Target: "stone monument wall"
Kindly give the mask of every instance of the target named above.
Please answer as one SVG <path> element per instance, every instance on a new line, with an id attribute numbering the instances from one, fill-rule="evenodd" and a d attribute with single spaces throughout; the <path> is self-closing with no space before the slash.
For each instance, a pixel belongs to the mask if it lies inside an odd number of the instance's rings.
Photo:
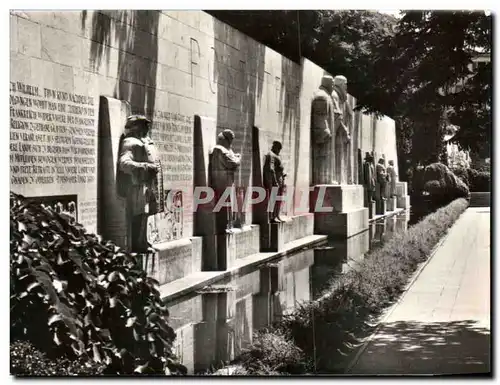
<path id="1" fill-rule="evenodd" d="M 215 119 L 218 131 L 228 127 L 235 132 L 234 150 L 242 154 L 242 165 L 236 178 L 237 185 L 245 187 L 251 185 L 254 165 L 252 161 L 253 126 L 259 126 L 265 140 L 260 144 L 261 157 L 268 151 L 273 140 L 280 140 L 283 144 L 282 156 L 288 176 L 287 183 L 298 190 L 308 188 L 310 177 L 310 114 L 312 95 L 320 85 L 323 69 L 306 59 L 299 63 L 293 62 L 202 11 L 10 11 L 10 45 L 11 189 L 26 196 L 62 202 L 65 207 L 74 200 L 77 207 L 77 219 L 92 231 L 98 231 L 98 192 L 99 169 L 97 149 L 100 98 L 104 96 L 129 103 L 131 113 L 144 113 L 153 119 L 152 135 L 161 155 L 166 193 L 173 200 L 167 203 L 167 211 L 150 219 L 149 233 L 154 233 L 156 243 L 193 236 L 192 193 L 194 181 L 193 161 L 194 115 Z M 379 124 L 388 140 L 376 134 L 376 142 L 372 147 L 386 151 L 386 156 L 395 158 L 394 121 L 386 119 Z M 365 132 L 364 115 L 354 141 L 366 147 L 374 139 Z M 252 214 L 249 210 L 243 219 L 246 224 L 252 223 Z"/>

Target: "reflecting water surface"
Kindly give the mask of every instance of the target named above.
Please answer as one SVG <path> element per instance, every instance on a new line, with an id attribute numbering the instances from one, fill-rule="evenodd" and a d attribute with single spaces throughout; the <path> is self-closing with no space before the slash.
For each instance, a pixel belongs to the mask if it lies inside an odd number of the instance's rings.
<path id="1" fill-rule="evenodd" d="M 385 218 L 371 224 L 367 231 L 341 241 L 330 240 L 319 246 L 277 259 L 252 272 L 230 279 L 223 279 L 210 286 L 168 304 L 171 324 L 177 334 L 175 345 L 176 353 L 191 374 L 219 367 L 233 359 L 251 345 L 254 331 L 265 327 L 278 320 L 284 315 L 293 311 L 298 304 L 318 297 L 331 279 L 346 272 L 364 257 L 369 250 L 380 246 L 396 232 L 404 231 L 408 228 L 409 212 L 404 212 L 389 218 Z"/>

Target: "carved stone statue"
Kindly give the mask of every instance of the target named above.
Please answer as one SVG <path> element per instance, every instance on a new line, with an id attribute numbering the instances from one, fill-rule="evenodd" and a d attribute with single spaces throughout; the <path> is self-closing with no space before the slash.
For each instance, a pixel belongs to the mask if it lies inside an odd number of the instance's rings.
<path id="1" fill-rule="evenodd" d="M 234 153 L 231 147 L 234 137 L 233 131 L 226 129 L 217 136 L 217 144 L 211 151 L 209 163 L 209 184 L 214 190 L 216 203 L 223 197 L 229 197 L 231 201 L 231 207 L 222 207 L 219 212 L 215 212 L 216 220 L 216 230 L 218 234 L 222 233 L 233 228 L 233 211 L 236 204 L 236 197 L 234 183 L 235 172 L 239 168 L 241 160 L 241 155 Z"/>
<path id="2" fill-rule="evenodd" d="M 273 188 L 277 189 L 277 195 L 282 195 L 284 191 L 286 174 L 284 172 L 284 168 L 281 159 L 279 155 L 283 145 L 278 141 L 274 141 L 270 152 L 265 157 L 263 172 L 263 178 L 264 186 L 266 190 L 268 199 L 271 195 L 271 192 Z M 269 219 L 271 223 L 281 222 L 280 214 L 282 203 L 282 201 L 277 201 L 269 214 Z"/>
<path id="3" fill-rule="evenodd" d="M 132 252 L 143 253 L 150 251 L 150 245 L 147 240 L 147 219 L 149 215 L 153 215 L 163 211 L 164 207 L 162 175 L 161 165 L 154 144 L 149 135 L 151 121 L 143 115 L 133 115 L 127 118 L 124 134 L 122 136 L 119 148 L 119 155 L 117 171 L 117 189 L 118 195 L 126 199 L 126 204 L 128 228 L 128 238 L 130 242 L 130 248 Z"/>
<path id="4" fill-rule="evenodd" d="M 387 176 L 385 164 L 385 160 L 386 159 L 380 158 L 378 163 L 376 167 L 376 172 L 377 192 L 377 196 L 378 200 L 386 200 L 386 194 Z"/>
<path id="5" fill-rule="evenodd" d="M 351 117 L 346 116 L 347 100 L 347 79 L 343 76 L 339 75 L 334 78 L 333 92 L 331 93 L 334 107 L 334 127 L 335 135 L 334 139 L 335 147 L 335 178 L 339 183 L 344 184 L 348 183 L 348 168 L 350 163 L 349 156 L 350 131 L 346 122 L 347 118 Z"/>
<path id="6" fill-rule="evenodd" d="M 373 163 L 373 158 L 369 152 L 366 152 L 364 161 L 363 166 L 363 184 L 365 188 L 365 205 L 369 205 L 374 199 L 376 183 L 375 177 L 375 173 Z"/>
<path id="7" fill-rule="evenodd" d="M 393 160 L 389 160 L 387 170 L 389 189 L 389 197 L 392 197 L 396 195 L 396 188 L 397 176 L 394 165 L 394 161 Z"/>
<path id="8" fill-rule="evenodd" d="M 311 109 L 311 142 L 312 164 L 312 185 L 335 183 L 335 174 L 333 150 L 334 148 L 333 138 L 334 122 L 334 108 L 331 96 L 333 89 L 333 78 L 326 74 L 322 79 L 320 88 L 314 93 Z"/>

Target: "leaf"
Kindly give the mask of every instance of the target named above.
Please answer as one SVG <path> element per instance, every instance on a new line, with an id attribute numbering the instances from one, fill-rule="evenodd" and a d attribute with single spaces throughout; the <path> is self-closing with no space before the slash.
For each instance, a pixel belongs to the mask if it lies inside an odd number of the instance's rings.
<path id="1" fill-rule="evenodd" d="M 54 335 L 53 339 L 56 344 L 57 345 L 59 345 L 57 346 L 61 345 L 61 341 L 60 341 L 56 331 L 54 334 Z"/>
<path id="2" fill-rule="evenodd" d="M 134 325 L 137 319 L 137 317 L 131 317 L 127 319 L 126 327 L 130 327 Z"/>
<path id="3" fill-rule="evenodd" d="M 28 286 L 26 290 L 29 292 L 33 289 L 41 285 L 39 284 L 41 283 L 35 282 L 32 283 Z"/>
<path id="4" fill-rule="evenodd" d="M 52 315 L 49 320 L 48 323 L 49 326 L 56 322 L 61 321 L 62 319 L 62 317 L 58 314 L 54 314 L 56 315 Z"/>
<path id="5" fill-rule="evenodd" d="M 109 282 L 113 282 L 117 280 L 119 277 L 119 275 L 117 271 L 115 271 L 111 272 L 108 276 L 108 280 Z"/>
<path id="6" fill-rule="evenodd" d="M 148 368 L 149 362 L 147 362 L 143 365 L 141 365 L 137 367 L 136 368 L 134 371 L 136 373 L 142 373 Z"/>
<path id="7" fill-rule="evenodd" d="M 101 363 L 102 361 L 100 353 L 98 348 L 96 344 L 94 344 L 93 347 L 94 361 Z"/>
<path id="8" fill-rule="evenodd" d="M 110 307 L 111 308 L 112 308 L 116 307 L 118 300 L 116 297 L 112 297 L 109 299 Z"/>
<path id="9" fill-rule="evenodd" d="M 53 281 L 53 285 L 57 292 L 59 293 L 63 291 L 63 286 L 62 282 L 56 279 L 54 280 Z"/>

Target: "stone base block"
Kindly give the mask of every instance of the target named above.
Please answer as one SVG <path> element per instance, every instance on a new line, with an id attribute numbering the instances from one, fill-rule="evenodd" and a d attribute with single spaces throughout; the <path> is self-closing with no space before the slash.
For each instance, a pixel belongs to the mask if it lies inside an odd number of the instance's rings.
<path id="1" fill-rule="evenodd" d="M 404 196 L 398 196 L 397 199 L 397 206 L 398 208 L 409 209 L 410 207 L 410 196 L 406 195 Z"/>
<path id="2" fill-rule="evenodd" d="M 387 211 L 395 211 L 397 207 L 397 197 L 393 196 L 395 197 L 388 198 L 387 201 Z"/>
<path id="3" fill-rule="evenodd" d="M 327 235 L 334 237 L 342 237 L 346 238 L 352 236 L 368 229 L 368 209 L 363 207 L 351 211 L 338 213 L 337 212 L 323 213 L 315 213 L 315 223 L 314 230 L 315 234 Z"/>
<path id="4" fill-rule="evenodd" d="M 286 235 L 285 234 L 287 227 L 287 222 L 281 222 L 279 223 L 265 223 L 260 226 L 260 247 L 261 251 L 268 252 L 276 252 L 280 251 L 284 249 Z"/>
<path id="5" fill-rule="evenodd" d="M 260 242 L 261 251 L 268 252 L 275 252 L 283 250 L 285 244 L 314 234 L 314 214 L 309 213 L 286 218 L 282 223 L 264 223 L 260 225 L 260 229 L 261 243 Z"/>
<path id="6" fill-rule="evenodd" d="M 408 193 L 407 182 L 398 182 L 400 181 L 396 182 L 396 194 L 398 197 L 402 197 L 408 195 Z"/>
<path id="7" fill-rule="evenodd" d="M 339 212 L 350 212 L 364 207 L 364 189 L 362 185 L 316 185 L 311 193 L 310 200 L 310 211 L 314 213 L 330 211 Z"/>
<path id="8" fill-rule="evenodd" d="M 202 237 L 192 237 L 169 242 L 166 242 L 153 245 L 153 247 L 156 251 L 153 255 L 149 255 L 143 259 L 143 268 L 149 276 L 159 281 L 160 285 L 165 284 L 184 277 L 194 273 L 202 271 Z"/>
<path id="9" fill-rule="evenodd" d="M 285 222 L 285 243 L 291 242 L 314 234 L 314 214 L 310 213 L 298 215 L 297 216 L 289 217 L 290 221 Z"/>
<path id="10" fill-rule="evenodd" d="M 377 201 L 376 214 L 379 215 L 385 215 L 387 210 L 387 201 L 384 199 L 382 199 Z"/>
<path id="11" fill-rule="evenodd" d="M 375 218 L 374 217 L 376 213 L 376 201 L 372 200 L 369 204 L 368 206 L 369 212 L 369 219 Z"/>
<path id="12" fill-rule="evenodd" d="M 208 271 L 224 271 L 234 266 L 234 263 L 237 259 L 246 257 L 250 255 L 260 252 L 259 225 L 250 225 L 242 228 L 234 229 L 223 234 L 208 236 L 203 236 L 203 270 Z"/>

